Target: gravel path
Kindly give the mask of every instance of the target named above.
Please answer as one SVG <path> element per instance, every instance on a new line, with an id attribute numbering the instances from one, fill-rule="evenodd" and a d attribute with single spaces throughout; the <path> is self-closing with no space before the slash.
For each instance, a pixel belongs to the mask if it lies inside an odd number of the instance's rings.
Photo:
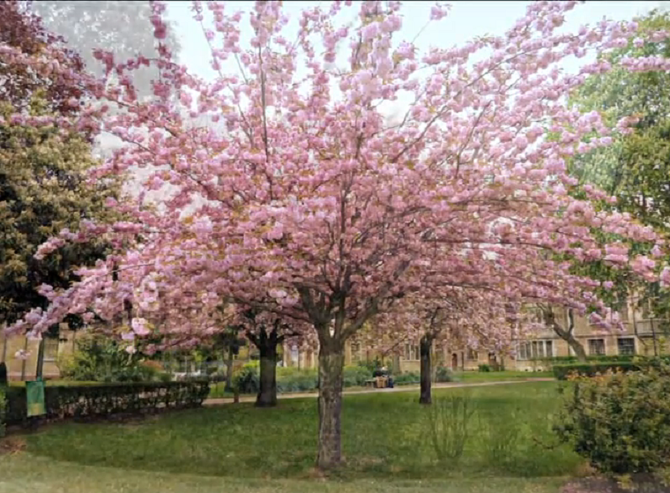
<path id="1" fill-rule="evenodd" d="M 508 381 L 498 381 L 471 383 L 461 383 L 457 382 L 443 383 L 433 383 L 432 389 L 457 388 L 480 387 L 486 386 L 517 384 L 531 382 L 556 381 L 552 378 L 530 378 Z M 367 389 L 348 391 L 343 392 L 344 395 L 379 393 L 406 392 L 415 392 L 419 390 L 419 385 L 409 385 L 405 386 L 398 386 L 391 389 Z M 301 393 L 279 394 L 278 398 L 281 400 L 299 398 L 316 398 L 319 393 L 312 392 L 308 393 Z M 215 398 L 204 401 L 204 406 L 212 406 L 232 404 L 233 398 Z M 240 396 L 240 402 L 255 402 L 256 396 Z"/>

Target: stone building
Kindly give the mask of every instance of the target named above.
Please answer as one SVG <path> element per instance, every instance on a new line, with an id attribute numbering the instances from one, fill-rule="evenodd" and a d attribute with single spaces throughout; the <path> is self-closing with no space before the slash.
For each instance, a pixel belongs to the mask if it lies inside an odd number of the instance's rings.
<path id="1" fill-rule="evenodd" d="M 5 362 L 8 369 L 8 376 L 10 380 L 33 380 L 37 374 L 37 368 L 39 348 L 39 341 L 30 339 L 24 336 L 5 337 L 4 331 L 0 330 L 0 362 Z M 59 337 L 45 337 L 44 342 L 44 354 L 43 375 L 44 379 L 52 379 L 59 378 L 60 374 L 58 366 L 58 362 L 75 351 L 76 332 L 69 329 L 62 323 Z M 14 356 L 20 349 L 29 353 L 28 359 L 19 359 Z"/>

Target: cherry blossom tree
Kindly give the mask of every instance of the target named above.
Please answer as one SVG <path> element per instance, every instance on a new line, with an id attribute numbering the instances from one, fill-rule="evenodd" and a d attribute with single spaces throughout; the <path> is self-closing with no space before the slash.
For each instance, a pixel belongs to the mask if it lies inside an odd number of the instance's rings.
<path id="1" fill-rule="evenodd" d="M 445 290 L 420 291 L 416 294 L 404 298 L 389 311 L 381 314 L 375 318 L 374 330 L 378 333 L 392 333 L 391 341 L 407 340 L 419 342 L 420 364 L 420 393 L 419 404 L 431 404 L 432 370 L 432 354 L 435 343 L 442 345 L 461 347 L 476 350 L 480 348 L 502 352 L 508 349 L 514 341 L 528 335 L 536 327 L 517 304 L 509 303 L 495 292 L 465 289 L 456 287 Z M 381 340 L 381 336 L 374 339 Z"/>
<path id="2" fill-rule="evenodd" d="M 246 338 L 258 349 L 260 358 L 259 373 L 259 389 L 255 405 L 259 407 L 272 407 L 277 405 L 277 390 L 276 371 L 278 359 L 278 348 L 285 340 L 296 339 L 309 330 L 300 327 L 300 322 L 289 319 L 283 319 L 279 316 L 271 312 L 263 312 L 258 309 L 242 306 L 236 308 L 235 323 L 241 330 Z"/>
<path id="3" fill-rule="evenodd" d="M 98 51 L 114 81 L 87 81 L 98 100 L 73 125 L 96 125 L 126 142 L 90 178 L 97 181 L 137 167 L 150 170 L 142 190 L 166 190 L 160 207 L 148 208 L 139 203 L 108 203 L 133 219 L 111 225 L 84 223 L 79 232 L 65 232 L 39 249 L 44 257 L 65 243 L 95 236 L 107 237 L 117 250 L 92 268 L 80 269 L 81 282 L 67 290 L 41 289 L 51 302 L 47 310 L 33 310 L 8 330 L 38 333 L 70 313 L 111 320 L 129 304 L 134 312 L 130 325 L 135 340 L 150 335 L 142 315 L 162 311 L 167 321 L 153 331 L 191 345 L 217 331 L 209 314 L 222 299 L 294 321 L 319 340 L 319 468 L 331 468 L 341 463 L 341 399 L 344 346 L 372 318 L 391 309 L 401 299 L 438 289 L 457 288 L 495 294 L 510 303 L 534 300 L 566 306 L 608 328 L 618 321 L 594 292 L 600 283 L 568 269 L 576 261 L 600 259 L 615 266 L 628 266 L 643 278 L 656 279 L 663 266 L 648 256 L 631 257 L 624 243 L 601 243 L 592 232 L 596 229 L 640 242 L 657 243 L 657 234 L 621 214 L 598 210 L 591 201 L 612 198 L 592 187 L 585 187 L 583 199 L 569 194 L 577 181 L 566 173 L 566 158 L 611 144 L 611 135 L 629 131 L 630 119 L 622 118 L 612 128 L 595 112 L 584 115 L 567 104 L 565 94 L 579 86 L 587 75 L 611 69 L 604 59 L 583 66 L 577 75 L 563 73 L 557 65 L 564 58 L 615 49 L 636 35 L 636 24 L 607 21 L 566 34 L 560 29 L 576 2 L 538 2 L 529 6 L 525 16 L 503 35 L 478 38 L 459 47 L 433 48 L 421 55 L 413 42 L 397 40 L 403 19 L 400 2 L 356 2 L 359 15 L 355 27 L 339 23 L 338 18 L 353 2 L 333 2 L 330 7 L 303 10 L 296 40 L 286 39 L 288 21 L 279 2 L 258 2 L 248 16 L 253 35 L 247 48 L 240 45 L 240 24 L 244 15 L 216 2 L 194 3 L 193 13 L 212 49 L 212 66 L 220 75 L 209 84 L 174 63 L 167 47 L 159 45 L 159 58 L 119 62 L 110 52 Z M 133 89 L 132 70 L 145 64 L 156 64 L 162 77 L 153 84 L 155 100 L 139 102 Z M 28 57 L 2 46 L 0 56 L 39 70 L 57 70 L 42 57 Z M 670 62 L 655 56 L 622 62 L 626 69 L 637 71 L 668 70 Z M 383 109 L 403 96 L 412 99 L 405 113 L 392 122 Z M 154 34 L 161 41 L 166 35 L 162 4 L 152 3 Z M 446 16 L 448 8 L 437 5 L 430 10 L 432 23 Z M 337 52 L 345 42 L 350 54 L 345 67 Z M 226 63 L 236 67 L 237 73 L 224 72 Z M 662 39 L 668 33 L 654 32 L 647 36 Z M 221 126 L 220 130 L 201 122 L 207 119 Z M 178 93 L 179 105 L 169 97 Z"/>

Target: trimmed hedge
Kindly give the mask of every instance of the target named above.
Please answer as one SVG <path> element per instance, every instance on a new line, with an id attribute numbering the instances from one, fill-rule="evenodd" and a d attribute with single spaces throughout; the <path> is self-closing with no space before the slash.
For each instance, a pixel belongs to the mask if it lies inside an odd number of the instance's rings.
<path id="1" fill-rule="evenodd" d="M 177 409 L 199 407 L 209 394 L 209 383 L 206 379 L 174 382 L 122 383 L 99 384 L 80 386 L 50 385 L 45 387 L 45 405 L 47 413 L 45 417 L 48 420 L 99 418 L 113 415 L 138 414 L 148 414 L 168 409 Z M 28 423 L 27 414 L 26 391 L 24 387 L 8 387 L 7 395 L 6 425 L 24 425 Z"/>
<path id="2" fill-rule="evenodd" d="M 553 370 L 555 377 L 559 380 L 566 380 L 568 376 L 572 373 L 583 376 L 593 376 L 607 372 L 608 370 L 626 372 L 640 370 L 652 365 L 658 365 L 663 363 L 670 364 L 670 356 L 651 357 L 633 356 L 621 356 L 619 360 L 599 361 L 583 363 L 576 363 L 560 365 L 554 365 Z"/>
<path id="3" fill-rule="evenodd" d="M 591 355 L 587 357 L 587 362 L 629 362 L 640 357 L 633 355 Z M 578 359 L 574 356 L 558 356 L 560 357 L 543 358 L 539 358 L 531 360 L 539 363 L 560 364 L 564 364 L 579 363 Z"/>

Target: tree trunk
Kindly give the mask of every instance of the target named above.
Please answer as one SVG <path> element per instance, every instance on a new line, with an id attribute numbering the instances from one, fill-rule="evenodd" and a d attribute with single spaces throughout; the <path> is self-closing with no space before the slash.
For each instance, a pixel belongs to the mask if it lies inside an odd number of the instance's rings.
<path id="1" fill-rule="evenodd" d="M 277 405 L 277 385 L 276 376 L 278 339 L 276 330 L 274 330 L 268 335 L 263 327 L 257 339 L 257 344 L 260 354 L 259 390 L 255 405 L 258 407 L 273 407 Z"/>
<path id="2" fill-rule="evenodd" d="M 584 348 L 582 344 L 570 333 L 567 338 L 564 339 L 569 345 L 574 352 L 578 361 L 581 362 L 587 362 L 587 356 Z"/>
<path id="3" fill-rule="evenodd" d="M 587 356 L 583 346 L 575 337 L 573 334 L 574 328 L 574 315 L 572 309 L 568 309 L 567 313 L 568 319 L 568 328 L 564 328 L 556 321 L 554 311 L 550 308 L 544 308 L 543 311 L 545 323 L 553 329 L 555 333 L 569 345 L 575 353 L 575 354 L 579 362 L 587 362 Z"/>
<path id="4" fill-rule="evenodd" d="M 339 465 L 341 461 L 341 417 L 344 359 L 344 346 L 331 341 L 330 344 L 321 344 L 319 351 L 319 395 L 318 399 L 319 425 L 317 467 L 323 470 L 331 469 Z"/>
<path id="5" fill-rule="evenodd" d="M 431 362 L 432 338 L 424 335 L 421 339 L 420 344 L 420 395 L 419 404 L 431 404 L 432 401 L 431 396 L 431 379 L 432 375 Z"/>
<path id="6" fill-rule="evenodd" d="M 228 390 L 232 389 L 233 379 L 232 381 L 233 375 L 232 376 L 233 364 L 233 349 L 232 347 L 228 349 L 228 354 L 227 358 L 225 362 L 226 370 L 226 389 Z"/>

